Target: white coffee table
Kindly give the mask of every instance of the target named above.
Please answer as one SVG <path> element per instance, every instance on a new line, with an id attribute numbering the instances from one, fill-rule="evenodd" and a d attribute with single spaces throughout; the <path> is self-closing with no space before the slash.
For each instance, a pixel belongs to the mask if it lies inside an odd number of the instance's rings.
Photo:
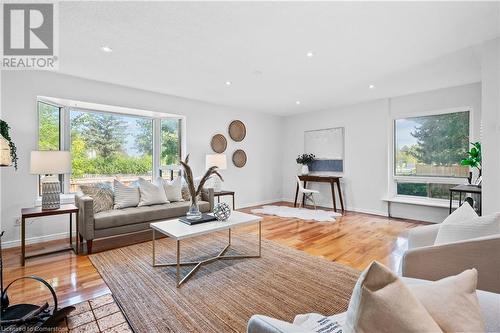
<path id="1" fill-rule="evenodd" d="M 261 258 L 261 224 L 262 218 L 258 216 L 235 211 L 233 211 L 229 219 L 223 222 L 216 221 L 203 223 L 195 225 L 188 225 L 179 221 L 178 219 L 174 219 L 152 223 L 150 225 L 153 230 L 153 239 L 152 262 L 154 267 L 176 266 L 176 286 L 178 287 L 183 283 L 187 281 L 200 266 L 217 260 L 232 259 L 257 258 Z M 228 244 L 220 251 L 218 255 L 204 260 L 198 261 L 181 262 L 180 257 L 180 244 L 181 240 L 228 229 Z M 258 244 L 258 255 L 224 255 L 231 244 L 231 229 L 237 227 L 252 224 L 259 223 Z M 155 242 L 155 232 L 157 231 L 176 240 L 176 263 L 156 263 Z M 193 269 L 181 279 L 180 274 L 180 266 L 196 265 Z"/>

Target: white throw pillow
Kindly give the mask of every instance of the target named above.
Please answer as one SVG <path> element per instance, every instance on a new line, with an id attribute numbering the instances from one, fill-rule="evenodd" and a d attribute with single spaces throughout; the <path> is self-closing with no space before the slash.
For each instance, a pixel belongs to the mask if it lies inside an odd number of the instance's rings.
<path id="1" fill-rule="evenodd" d="M 342 328 L 344 324 L 345 320 L 345 312 L 343 313 L 334 315 L 329 317 L 314 313 L 305 314 L 297 315 L 294 320 L 293 325 L 297 327 L 297 332 L 326 333 L 342 333 Z"/>
<path id="2" fill-rule="evenodd" d="M 182 195 L 182 179 L 181 177 L 177 177 L 177 178 L 171 181 L 158 177 L 157 182 L 157 184 L 162 186 L 166 194 L 167 198 L 170 202 L 173 202 L 184 201 Z"/>
<path id="3" fill-rule="evenodd" d="M 169 203 L 164 190 L 163 187 L 157 186 L 146 180 L 142 178 L 139 178 L 138 183 L 139 181 L 140 199 L 138 206 L 146 206 L 158 204 L 162 204 Z"/>
<path id="4" fill-rule="evenodd" d="M 139 188 L 135 187 L 129 187 L 115 179 L 113 184 L 114 190 L 114 209 L 120 209 L 130 207 L 137 207 L 139 203 L 140 199 L 140 193 Z"/>
<path id="5" fill-rule="evenodd" d="M 470 239 L 492 235 L 500 233 L 500 214 L 498 213 L 482 217 L 479 217 L 468 203 L 465 203 L 456 210 L 441 223 L 434 245 L 439 245 Z"/>

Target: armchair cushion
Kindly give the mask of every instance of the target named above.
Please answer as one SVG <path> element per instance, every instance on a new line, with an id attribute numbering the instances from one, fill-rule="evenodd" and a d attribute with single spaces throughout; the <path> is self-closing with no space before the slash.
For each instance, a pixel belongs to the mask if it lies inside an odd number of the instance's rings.
<path id="1" fill-rule="evenodd" d="M 420 248 L 421 247 L 434 245 L 440 226 L 440 224 L 435 224 L 431 225 L 423 226 L 410 229 L 408 232 L 408 249 Z"/>

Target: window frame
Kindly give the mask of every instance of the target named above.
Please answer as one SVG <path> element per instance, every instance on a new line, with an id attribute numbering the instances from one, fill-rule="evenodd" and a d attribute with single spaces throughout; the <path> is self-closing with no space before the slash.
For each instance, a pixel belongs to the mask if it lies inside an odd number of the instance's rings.
<path id="1" fill-rule="evenodd" d="M 135 113 L 117 112 L 73 106 L 69 106 L 56 103 L 49 101 L 42 97 L 37 97 L 36 101 L 37 123 L 40 128 L 40 119 L 38 107 L 38 103 L 44 103 L 59 108 L 59 150 L 71 151 L 71 128 L 70 113 L 72 108 L 91 113 L 101 113 L 119 116 L 142 118 L 148 119 L 152 121 L 152 146 L 153 158 L 152 175 L 152 180 L 156 179 L 160 174 L 161 164 L 161 121 L 164 119 L 177 119 L 179 122 L 179 159 L 183 158 L 183 148 L 185 144 L 185 137 L 183 136 L 185 125 L 185 117 L 180 115 L 166 114 L 161 117 L 157 112 L 155 116 L 149 115 L 142 115 Z M 63 194 L 75 194 L 69 191 L 71 175 L 59 175 L 61 180 Z M 40 134 L 38 129 L 37 136 L 37 146 L 40 139 Z M 38 179 L 38 188 L 40 188 L 40 179 Z M 134 110 L 138 112 L 143 110 Z M 37 195 L 40 196 L 40 191 Z"/>
<path id="2" fill-rule="evenodd" d="M 400 119 L 422 117 L 440 115 L 463 112 L 469 112 L 469 142 L 475 141 L 474 118 L 474 112 L 473 108 L 469 106 L 459 107 L 418 112 L 420 113 L 409 113 L 391 114 L 389 121 L 389 157 L 389 177 L 388 192 L 391 197 L 410 198 L 416 198 L 429 201 L 447 201 L 447 199 L 442 199 L 426 197 L 405 195 L 397 193 L 397 183 L 414 183 L 437 184 L 463 184 L 466 177 L 455 177 L 425 176 L 408 176 L 396 175 L 396 120 Z"/>

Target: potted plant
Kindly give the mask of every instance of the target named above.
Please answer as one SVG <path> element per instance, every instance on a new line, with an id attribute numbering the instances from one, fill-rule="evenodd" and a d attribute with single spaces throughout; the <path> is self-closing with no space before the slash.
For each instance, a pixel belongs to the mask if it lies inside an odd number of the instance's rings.
<path id="1" fill-rule="evenodd" d="M 303 155 L 299 155 L 296 160 L 297 164 L 302 165 L 300 171 L 302 175 L 308 174 L 309 170 L 309 165 L 314 161 L 315 157 L 315 155 L 313 154 L 301 154 Z"/>
<path id="2" fill-rule="evenodd" d="M 202 218 L 202 214 L 199 209 L 198 204 L 198 197 L 203 189 L 203 187 L 206 182 L 212 175 L 216 175 L 222 180 L 223 180 L 221 176 L 217 171 L 217 166 L 213 166 L 209 168 L 199 182 L 196 188 L 192 170 L 188 163 L 189 161 L 189 153 L 186 157 L 185 161 L 179 161 L 183 167 L 184 171 L 184 178 L 187 184 L 190 195 L 191 204 L 189 210 L 186 215 L 187 219 L 196 220 Z"/>
<path id="3" fill-rule="evenodd" d="M 17 154 L 17 149 L 14 143 L 11 139 L 9 133 L 10 126 L 4 121 L 0 119 L 0 145 L 1 151 L 0 166 L 9 166 L 13 164 L 17 171 L 17 163 L 18 159 Z M 9 153 L 4 155 L 4 151 L 7 151 L 8 149 Z"/>
<path id="4" fill-rule="evenodd" d="M 476 180 L 474 184 L 480 187 L 482 178 L 481 171 L 482 154 L 481 151 L 481 142 L 474 142 L 476 143 L 471 143 L 472 147 L 467 153 L 467 157 L 461 160 L 461 165 L 468 166 L 472 168 L 478 168 L 478 175 Z M 470 173 L 469 182 L 471 185 L 472 181 L 472 173 Z"/>

